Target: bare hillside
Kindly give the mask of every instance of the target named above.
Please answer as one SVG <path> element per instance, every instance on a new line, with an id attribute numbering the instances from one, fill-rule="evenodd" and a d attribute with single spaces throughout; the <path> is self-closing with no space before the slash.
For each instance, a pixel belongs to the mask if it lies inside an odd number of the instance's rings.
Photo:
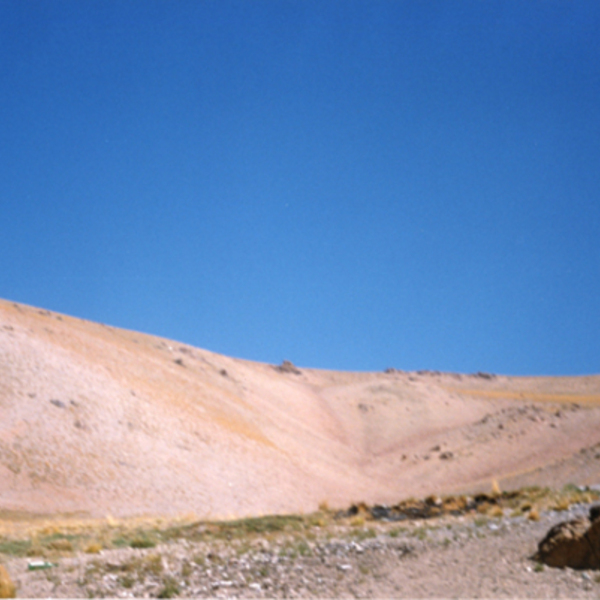
<path id="1" fill-rule="evenodd" d="M 399 372 L 373 373 L 346 373 L 261 364 L 227 357 L 157 337 L 119 329 L 0 300 L 0 510 L 40 513 L 83 512 L 94 516 L 191 513 L 211 518 L 315 509 L 320 502 L 346 506 L 352 501 L 391 502 L 410 496 L 488 488 L 493 478 L 505 486 L 539 483 L 556 485 L 566 483 L 596 484 L 600 482 L 600 376 L 549 378 Z"/>

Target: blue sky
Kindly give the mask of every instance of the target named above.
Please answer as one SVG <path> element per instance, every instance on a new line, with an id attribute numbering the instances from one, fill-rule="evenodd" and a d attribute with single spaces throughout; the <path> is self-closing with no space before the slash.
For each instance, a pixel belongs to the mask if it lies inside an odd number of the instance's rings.
<path id="1" fill-rule="evenodd" d="M 593 1 L 191 0 L 0 0 L 0 297 L 122 327 L 160 335 L 232 356 L 273 363 L 288 359 L 301 366 L 349 370 L 412 369 L 519 374 L 600 373 L 600 3 Z"/>

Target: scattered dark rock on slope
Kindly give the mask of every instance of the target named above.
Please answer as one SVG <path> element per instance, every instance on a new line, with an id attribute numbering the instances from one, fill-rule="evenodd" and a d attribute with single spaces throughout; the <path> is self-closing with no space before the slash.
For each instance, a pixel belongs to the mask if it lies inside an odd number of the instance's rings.
<path id="1" fill-rule="evenodd" d="M 436 496 L 430 496 L 424 499 L 408 499 L 392 506 L 382 505 L 369 506 L 363 503 L 352 505 L 348 510 L 339 512 L 337 516 L 342 518 L 358 515 L 363 515 L 374 520 L 397 521 L 420 519 L 428 519 L 448 515 L 456 516 L 474 512 L 482 512 L 494 506 L 501 507 L 505 506 L 520 496 L 520 491 L 506 491 L 498 494 L 478 494 L 472 497 L 463 495 L 442 497 Z"/>

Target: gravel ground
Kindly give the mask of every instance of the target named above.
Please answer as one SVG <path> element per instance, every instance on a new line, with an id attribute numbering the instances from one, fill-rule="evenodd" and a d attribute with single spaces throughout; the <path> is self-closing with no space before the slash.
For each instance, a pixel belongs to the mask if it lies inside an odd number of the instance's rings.
<path id="1" fill-rule="evenodd" d="M 488 518 L 474 515 L 398 523 L 371 522 L 334 525 L 318 530 L 308 538 L 285 534 L 206 542 L 179 541 L 151 548 L 107 550 L 98 555 L 82 554 L 61 559 L 58 565 L 46 570 L 28 571 L 28 563 L 33 559 L 15 559 L 5 564 L 22 597 L 225 597 L 258 598 L 281 597 L 450 597 L 482 598 L 503 597 L 600 598 L 600 576 L 599 572 L 553 569 L 536 564 L 530 557 L 549 528 L 558 522 L 587 514 L 590 505 L 574 505 L 567 511 L 542 513 L 538 522 L 519 517 Z"/>

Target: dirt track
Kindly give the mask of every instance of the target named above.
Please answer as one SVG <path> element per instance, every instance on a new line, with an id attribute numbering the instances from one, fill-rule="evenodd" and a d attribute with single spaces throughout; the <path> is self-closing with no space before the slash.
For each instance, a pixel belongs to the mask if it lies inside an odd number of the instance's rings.
<path id="1" fill-rule="evenodd" d="M 535 483 L 557 486 L 567 483 L 590 484 L 600 483 L 600 377 L 548 378 L 445 374 L 423 372 L 347 373 L 268 365 L 230 358 L 160 338 L 93 323 L 0 300 L 0 509 L 36 513 L 79 512 L 92 516 L 191 513 L 208 518 L 315 510 L 321 502 L 344 507 L 353 501 L 392 503 L 406 497 L 460 491 L 489 490 L 494 478 L 504 488 Z"/>

